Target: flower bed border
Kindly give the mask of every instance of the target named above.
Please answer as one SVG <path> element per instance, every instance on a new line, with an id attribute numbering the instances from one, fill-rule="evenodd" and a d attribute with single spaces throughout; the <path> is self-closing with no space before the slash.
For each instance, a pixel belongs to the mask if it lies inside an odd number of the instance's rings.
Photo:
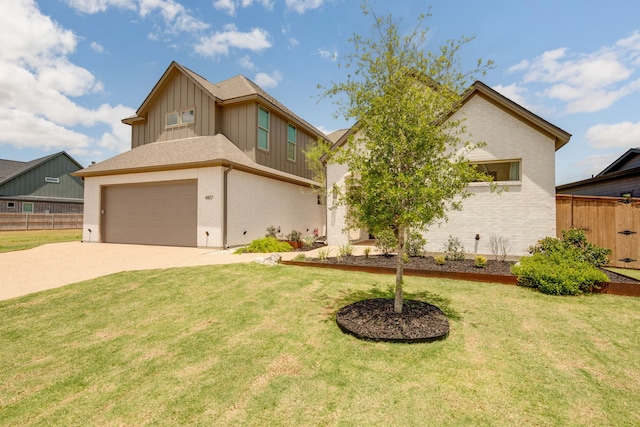
<path id="1" fill-rule="evenodd" d="M 432 278 L 441 278 L 479 282 L 513 285 L 517 285 L 517 278 L 514 276 L 509 276 L 489 274 L 481 274 L 428 270 L 417 270 L 409 268 L 404 268 L 404 275 L 409 276 Z M 395 274 L 395 268 L 385 267 L 362 266 L 343 264 L 334 264 L 299 261 L 283 261 L 280 262 L 285 265 L 289 265 L 306 267 L 327 268 L 349 271 L 365 272 L 375 274 Z M 606 282 L 600 284 L 600 289 L 594 289 L 593 293 L 640 297 L 640 284 L 635 284 L 615 282 Z"/>

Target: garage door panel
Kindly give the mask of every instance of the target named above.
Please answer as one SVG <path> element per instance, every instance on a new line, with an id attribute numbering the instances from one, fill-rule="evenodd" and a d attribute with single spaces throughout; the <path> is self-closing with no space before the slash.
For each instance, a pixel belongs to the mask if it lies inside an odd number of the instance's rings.
<path id="1" fill-rule="evenodd" d="M 158 183 L 151 185 L 128 185 L 107 187 L 105 192 L 103 223 L 104 242 L 180 246 L 197 246 L 197 181 L 184 181 L 184 182 Z"/>

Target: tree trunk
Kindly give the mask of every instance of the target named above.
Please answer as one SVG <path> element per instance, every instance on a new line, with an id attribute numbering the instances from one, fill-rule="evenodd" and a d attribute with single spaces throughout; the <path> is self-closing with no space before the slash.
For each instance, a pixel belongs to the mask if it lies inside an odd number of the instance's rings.
<path id="1" fill-rule="evenodd" d="M 394 303 L 394 309 L 395 313 L 402 313 L 403 307 L 403 274 L 404 262 L 405 248 L 406 236 L 405 229 L 402 225 L 398 230 L 397 234 L 398 248 L 396 271 L 395 296 Z"/>

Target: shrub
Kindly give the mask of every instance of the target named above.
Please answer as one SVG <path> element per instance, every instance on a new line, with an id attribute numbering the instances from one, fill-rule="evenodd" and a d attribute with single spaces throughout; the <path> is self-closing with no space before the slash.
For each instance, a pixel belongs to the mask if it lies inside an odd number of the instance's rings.
<path id="1" fill-rule="evenodd" d="M 426 240 L 420 232 L 413 231 L 409 233 L 406 244 L 406 252 L 409 256 L 413 257 L 422 256 L 424 253 L 424 247 L 426 244 Z"/>
<path id="2" fill-rule="evenodd" d="M 343 245 L 339 247 L 339 257 L 352 256 L 354 252 L 355 249 L 353 245 L 349 244 L 345 245 Z"/>
<path id="3" fill-rule="evenodd" d="M 322 248 L 323 249 L 319 249 L 317 253 L 317 256 L 319 260 L 326 260 L 329 256 L 331 252 L 331 250 L 330 249 Z"/>
<path id="4" fill-rule="evenodd" d="M 307 235 L 302 238 L 303 244 L 304 242 L 304 247 L 312 247 L 315 242 L 315 236 L 311 235 Z"/>
<path id="5" fill-rule="evenodd" d="M 536 245 L 529 248 L 529 253 L 534 254 L 540 253 L 547 254 L 551 254 L 557 252 L 563 252 L 573 248 L 576 252 L 572 254 L 579 259 L 586 262 L 596 267 L 599 267 L 609 262 L 608 256 L 612 250 L 600 247 L 588 242 L 584 230 L 572 228 L 568 230 L 563 230 L 561 239 L 549 237 L 540 240 Z"/>
<path id="6" fill-rule="evenodd" d="M 398 242 L 393 231 L 391 230 L 382 230 L 376 234 L 375 244 L 376 248 L 382 252 L 383 256 L 389 257 L 397 247 Z"/>
<path id="7" fill-rule="evenodd" d="M 288 243 L 279 241 L 274 237 L 265 237 L 265 238 L 253 240 L 250 245 L 235 252 L 235 253 L 239 254 L 244 253 L 261 253 L 284 252 L 288 252 L 292 250 L 292 247 Z"/>
<path id="8" fill-rule="evenodd" d="M 465 258 L 464 247 L 458 238 L 450 236 L 444 246 L 445 260 L 455 261 L 464 260 Z"/>
<path id="9" fill-rule="evenodd" d="M 364 253 L 365 259 L 368 259 L 370 255 L 371 251 L 371 246 L 370 248 L 369 246 L 364 248 Z"/>
<path id="10" fill-rule="evenodd" d="M 306 256 L 303 254 L 299 254 L 292 260 L 297 261 L 304 261 L 306 260 Z"/>
<path id="11" fill-rule="evenodd" d="M 491 252 L 497 261 L 504 262 L 506 258 L 510 253 L 512 248 L 511 244 L 508 238 L 501 236 L 491 235 L 489 240 L 490 248 Z"/>
<path id="12" fill-rule="evenodd" d="M 579 259 L 579 252 L 575 249 L 566 249 L 568 250 L 549 253 L 538 252 L 529 257 L 523 257 L 517 264 L 512 267 L 512 273 L 518 277 L 518 285 L 537 288 L 543 293 L 557 295 L 574 295 L 589 291 L 600 282 L 608 282 L 608 277 L 601 271 L 586 261 Z"/>
<path id="13" fill-rule="evenodd" d="M 288 234 L 286 236 L 287 240 L 294 242 L 300 242 L 302 237 L 300 232 L 295 230 L 293 230 Z"/>
<path id="14" fill-rule="evenodd" d="M 476 268 L 485 268 L 487 264 L 487 258 L 484 256 L 480 255 L 476 255 L 474 260 Z"/>
<path id="15" fill-rule="evenodd" d="M 439 255 L 434 257 L 434 262 L 438 265 L 444 265 L 446 261 L 446 260 L 445 256 L 441 255 Z"/>
<path id="16" fill-rule="evenodd" d="M 266 228 L 267 232 L 267 233 L 265 237 L 270 237 L 277 238 L 278 228 L 277 230 L 275 226 L 270 226 Z"/>

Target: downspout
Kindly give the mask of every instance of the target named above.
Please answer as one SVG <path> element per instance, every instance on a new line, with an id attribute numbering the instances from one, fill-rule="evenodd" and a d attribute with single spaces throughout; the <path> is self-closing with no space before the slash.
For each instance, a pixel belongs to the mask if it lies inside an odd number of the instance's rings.
<path id="1" fill-rule="evenodd" d="M 228 176 L 229 172 L 233 169 L 233 165 L 229 165 L 227 169 L 224 171 L 223 178 L 223 217 L 222 222 L 223 244 L 223 249 L 226 249 L 228 247 L 227 242 L 227 229 L 228 217 L 227 219 L 228 213 Z"/>

